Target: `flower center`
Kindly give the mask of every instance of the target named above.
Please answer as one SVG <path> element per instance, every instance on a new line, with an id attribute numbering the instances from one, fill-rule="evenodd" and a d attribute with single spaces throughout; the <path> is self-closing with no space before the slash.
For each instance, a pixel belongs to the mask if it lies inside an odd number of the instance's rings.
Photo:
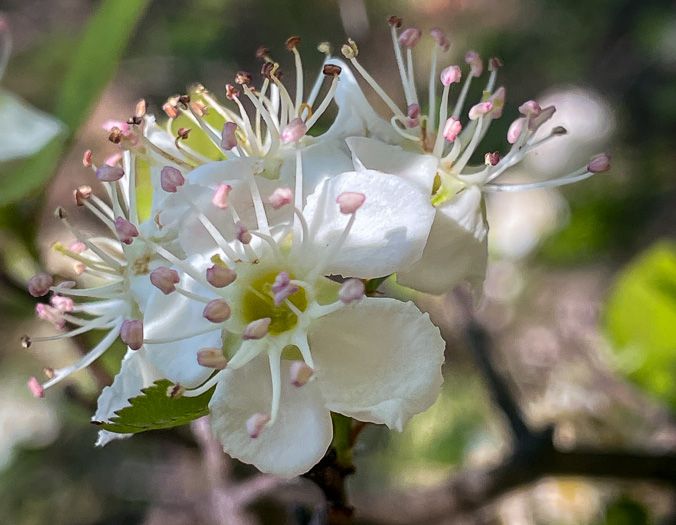
<path id="1" fill-rule="evenodd" d="M 242 315 L 245 322 L 249 323 L 262 318 L 271 318 L 268 332 L 273 335 L 277 335 L 285 332 L 296 326 L 298 318 L 295 312 L 284 302 L 277 306 L 275 305 L 273 288 L 278 272 L 270 272 L 250 284 L 250 290 L 243 296 Z M 300 311 L 305 311 L 308 303 L 305 290 L 301 287 L 297 292 L 289 296 L 287 300 Z"/>

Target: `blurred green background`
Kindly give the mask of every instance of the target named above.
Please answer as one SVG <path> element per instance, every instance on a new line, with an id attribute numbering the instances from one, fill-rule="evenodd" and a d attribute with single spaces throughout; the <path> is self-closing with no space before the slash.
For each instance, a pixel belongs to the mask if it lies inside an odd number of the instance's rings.
<path id="1" fill-rule="evenodd" d="M 79 161 L 89 147 L 99 156 L 115 152 L 100 124 L 108 118 L 125 119 L 139 98 L 146 98 L 157 115 L 165 99 L 200 81 L 218 95 L 239 69 L 259 72 L 254 50 L 265 43 L 285 70 L 292 70 L 293 58 L 283 47 L 287 36 L 301 35 L 303 60 L 308 72 L 319 67 L 323 57 L 314 47 L 324 40 L 338 46 L 350 35 L 360 46 L 360 62 L 402 101 L 386 18 L 393 13 L 423 30 L 440 27 L 451 37 L 450 63 L 461 63 L 467 49 L 503 59 L 498 83 L 507 87 L 507 107 L 484 142 L 486 151 L 506 151 L 506 133 L 520 103 L 531 98 L 557 105 L 556 124 L 566 125 L 570 134 L 530 158 L 513 176 L 523 179 L 551 178 L 581 166 L 602 150 L 613 155 L 613 170 L 564 190 L 493 196 L 488 201 L 492 257 L 485 293 L 477 315 L 495 340 L 497 357 L 533 427 L 555 424 L 557 442 L 563 446 L 585 444 L 608 449 L 675 450 L 676 444 L 676 213 L 676 11 L 671 0 L 417 0 L 413 1 L 325 0 L 282 2 L 270 0 L 103 0 L 0 0 L 0 8 L 13 36 L 12 54 L 0 86 L 0 329 L 6 342 L 0 349 L 0 524 L 151 524 L 212 523 L 203 508 L 211 495 L 203 464 L 204 449 L 188 428 L 139 436 L 95 450 L 95 428 L 89 424 L 98 391 L 116 370 L 123 349 L 108 353 L 99 367 L 76 374 L 69 385 L 49 391 L 46 400 L 33 400 L 24 382 L 46 365 L 71 362 L 88 340 L 22 351 L 17 339 L 24 333 L 50 330 L 34 321 L 34 300 L 24 291 L 27 279 L 41 269 L 69 276 L 73 271 L 49 250 L 54 241 L 68 239 L 51 217 L 56 205 L 70 206 L 73 187 L 97 183 Z M 440 327 L 448 343 L 445 391 L 433 409 L 415 418 L 401 435 L 369 426 L 355 451 L 358 471 L 350 486 L 360 523 L 428 523 L 390 503 L 433 488 L 455 472 L 496 463 L 510 449 L 509 436 L 464 345 L 466 320 L 452 295 L 445 297 L 414 297 Z M 546 524 L 616 524 L 672 523 L 676 515 L 671 491 L 648 483 L 549 479 L 512 493 L 467 523 Z M 318 502 L 311 486 L 276 484 L 245 511 L 242 523 L 291 523 L 299 501 L 310 508 Z M 419 53 L 420 87 L 425 90 L 428 58 Z M 233 463 L 232 479 L 250 476 L 252 469 Z"/>

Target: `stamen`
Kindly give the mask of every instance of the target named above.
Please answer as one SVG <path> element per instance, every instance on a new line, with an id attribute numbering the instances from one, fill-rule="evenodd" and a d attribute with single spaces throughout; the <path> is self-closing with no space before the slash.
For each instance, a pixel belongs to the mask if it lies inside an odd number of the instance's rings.
<path id="1" fill-rule="evenodd" d="M 36 398 L 44 398 L 44 389 L 39 383 L 35 377 L 31 377 L 31 378 L 28 382 L 28 386 L 32 393 Z"/>
<path id="2" fill-rule="evenodd" d="M 185 178 L 179 170 L 171 166 L 164 166 L 161 171 L 161 186 L 164 191 L 171 193 L 176 193 L 179 187 L 183 186 L 185 183 Z"/>
<path id="3" fill-rule="evenodd" d="M 280 135 L 281 141 L 286 144 L 300 141 L 304 137 L 307 132 L 308 128 L 301 118 L 297 117 L 290 121 L 288 125 L 281 131 Z"/>
<path id="4" fill-rule="evenodd" d="M 152 284 L 159 289 L 166 295 L 173 293 L 176 289 L 175 285 L 180 282 L 180 278 L 178 272 L 172 269 L 163 266 L 157 268 L 151 272 L 149 277 Z"/>
<path id="5" fill-rule="evenodd" d="M 293 191 L 289 188 L 276 188 L 268 200 L 272 205 L 275 210 L 277 210 L 290 203 L 293 201 Z"/>
<path id="6" fill-rule="evenodd" d="M 28 286 L 28 290 L 30 294 L 34 297 L 41 297 L 47 295 L 53 285 L 53 279 L 50 274 L 43 273 L 39 273 L 29 279 Z"/>
<path id="7" fill-rule="evenodd" d="M 213 204 L 220 209 L 224 210 L 228 208 L 228 203 L 227 198 L 229 194 L 232 190 L 232 186 L 225 183 L 221 183 L 217 188 L 212 199 Z M 195 211 L 200 212 L 196 209 Z"/>
<path id="8" fill-rule="evenodd" d="M 189 390 L 185 390 L 183 394 L 186 397 L 195 397 L 201 395 L 209 390 L 220 381 L 224 371 L 220 371 L 214 375 L 202 385 L 194 389 Z"/>
<path id="9" fill-rule="evenodd" d="M 124 320 L 121 325 L 120 330 L 120 338 L 131 350 L 139 350 L 143 344 L 143 322 L 139 320 Z"/>
<path id="10" fill-rule="evenodd" d="M 224 150 L 229 151 L 236 147 L 238 144 L 236 133 L 238 127 L 235 122 L 226 122 L 223 127 L 221 145 Z"/>
<path id="11" fill-rule="evenodd" d="M 121 217 L 117 217 L 115 222 L 115 226 L 120 242 L 128 245 L 132 243 L 134 238 L 138 237 L 139 233 L 137 228 L 133 224 L 127 220 Z"/>
<path id="12" fill-rule="evenodd" d="M 365 287 L 364 282 L 359 279 L 352 278 L 345 281 L 341 286 L 338 293 L 339 298 L 345 305 L 363 299 L 365 292 Z"/>
<path id="13" fill-rule="evenodd" d="M 209 283 L 216 288 L 223 288 L 229 285 L 236 280 L 237 276 L 236 272 L 221 264 L 215 264 L 206 270 L 206 278 Z"/>
<path id="14" fill-rule="evenodd" d="M 296 71 L 297 75 L 296 82 L 296 100 L 295 107 L 300 109 L 301 104 L 303 100 L 303 72 L 301 58 L 297 48 L 301 41 L 300 37 L 294 36 L 286 40 L 286 48 L 294 53 Z"/>
<path id="15" fill-rule="evenodd" d="M 247 432 L 252 439 L 258 438 L 261 432 L 266 425 L 270 420 L 270 414 L 256 413 L 249 418 L 246 423 Z"/>
<path id="16" fill-rule="evenodd" d="M 281 396 L 281 348 L 276 348 L 268 353 L 269 363 L 272 382 L 272 395 L 271 412 L 269 420 L 266 424 L 271 426 L 276 421 L 279 411 Z"/>
<path id="17" fill-rule="evenodd" d="M 397 29 L 402 25 L 391 24 L 391 33 L 395 55 L 396 60 L 407 104 L 410 104 L 412 99 L 409 92 L 409 86 L 410 86 L 404 64 L 400 46 L 400 40 L 398 36 Z"/>
<path id="18" fill-rule="evenodd" d="M 222 299 L 214 299 L 207 303 L 207 304 L 203 311 L 203 317 L 213 323 L 222 323 L 228 320 L 231 315 L 231 310 L 227 302 Z"/>
<path id="19" fill-rule="evenodd" d="M 326 110 L 333 99 L 337 90 L 338 84 L 338 76 L 340 73 L 340 68 L 337 66 L 333 66 L 339 69 L 337 73 L 332 73 L 334 76 L 328 92 L 317 109 L 306 122 L 307 129 L 310 129 L 318 120 Z M 323 67 L 326 75 L 327 69 L 330 65 Z M 336 71 L 334 70 L 327 70 L 330 71 Z"/>
<path id="20" fill-rule="evenodd" d="M 105 164 L 98 168 L 97 168 L 95 173 L 97 179 L 103 182 L 112 182 L 116 181 L 120 179 L 124 176 L 124 171 L 122 167 L 118 166 L 110 166 Z"/>
<path id="21" fill-rule="evenodd" d="M 301 387 L 308 383 L 314 374 L 314 370 L 303 361 L 293 361 L 290 366 L 290 370 L 291 382 L 293 386 L 297 387 Z"/>
<path id="22" fill-rule="evenodd" d="M 592 173 L 599 173 L 608 171 L 611 167 L 610 163 L 611 157 L 606 154 L 601 154 L 594 157 L 587 166 L 587 170 Z"/>
<path id="23" fill-rule="evenodd" d="M 354 192 L 343 192 L 337 197 L 336 201 L 339 205 L 341 213 L 346 214 L 353 214 L 362 206 L 365 201 L 366 196 L 362 193 Z"/>
<path id="24" fill-rule="evenodd" d="M 223 370 L 227 367 L 228 361 L 223 354 L 222 349 L 216 348 L 205 348 L 197 352 L 197 362 L 202 366 L 219 370 Z"/>
<path id="25" fill-rule="evenodd" d="M 256 340 L 261 339 L 267 335 L 268 333 L 269 326 L 271 322 L 271 318 L 267 317 L 261 319 L 255 320 L 248 324 L 244 330 L 242 334 L 242 339 L 246 341 L 247 340 Z"/>

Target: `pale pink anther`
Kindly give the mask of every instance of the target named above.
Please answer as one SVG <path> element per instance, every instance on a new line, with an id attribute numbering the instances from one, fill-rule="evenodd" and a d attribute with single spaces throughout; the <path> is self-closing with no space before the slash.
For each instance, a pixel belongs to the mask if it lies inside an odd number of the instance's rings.
<path id="1" fill-rule="evenodd" d="M 521 117 L 512 122 L 508 130 L 507 139 L 510 144 L 514 144 L 518 139 L 522 132 L 527 121 L 526 118 Z"/>
<path id="2" fill-rule="evenodd" d="M 434 38 L 437 44 L 444 52 L 448 51 L 450 47 L 450 42 L 447 37 L 443 30 L 435 28 L 430 31 L 430 35 Z"/>
<path id="3" fill-rule="evenodd" d="M 453 83 L 457 83 L 460 82 L 462 76 L 462 72 L 459 66 L 455 65 L 450 66 L 442 70 L 440 77 L 441 81 L 444 86 L 448 86 Z"/>
<path id="4" fill-rule="evenodd" d="M 170 102 L 166 102 L 162 107 L 162 108 L 165 113 L 170 119 L 174 119 L 178 117 L 179 113 L 178 109 L 176 105 Z"/>
<path id="5" fill-rule="evenodd" d="M 114 120 L 110 120 L 106 120 L 102 125 L 102 127 L 106 132 L 110 133 L 117 129 L 120 131 L 123 136 L 128 136 L 132 131 L 130 126 L 125 121 Z"/>
<path id="6" fill-rule="evenodd" d="M 274 302 L 275 306 L 281 305 L 288 297 L 298 292 L 299 290 L 299 286 L 295 284 L 288 284 L 288 285 L 274 294 Z"/>
<path id="7" fill-rule="evenodd" d="M 337 197 L 336 201 L 340 207 L 340 212 L 344 214 L 350 214 L 354 213 L 362 206 L 365 201 L 366 196 L 362 193 L 354 192 L 343 192 Z"/>
<path id="8" fill-rule="evenodd" d="M 406 125 L 409 129 L 419 125 L 420 105 L 415 103 L 408 106 L 407 114 L 408 118 L 407 117 Z"/>
<path id="9" fill-rule="evenodd" d="M 225 88 L 226 90 L 226 97 L 228 100 L 232 100 L 239 97 L 239 92 L 234 86 L 230 84 L 226 84 Z"/>
<path id="10" fill-rule="evenodd" d="M 62 313 L 59 309 L 49 305 L 42 303 L 38 303 L 36 306 L 36 312 L 38 316 L 42 319 L 47 321 L 55 325 L 59 329 L 63 329 L 66 323 Z"/>
<path id="11" fill-rule="evenodd" d="M 212 203 L 217 207 L 224 210 L 228 208 L 228 195 L 232 190 L 232 186 L 225 183 L 221 183 L 217 188 L 212 199 Z"/>
<path id="12" fill-rule="evenodd" d="M 290 366 L 290 376 L 292 385 L 296 387 L 301 387 L 308 383 L 314 373 L 313 369 L 303 361 L 297 360 L 299 361 L 293 361 Z"/>
<path id="13" fill-rule="evenodd" d="M 152 271 L 149 276 L 151 283 L 166 295 L 173 293 L 176 290 L 175 285 L 181 281 L 177 271 L 163 266 L 161 266 Z"/>
<path id="14" fill-rule="evenodd" d="M 28 386 L 32 393 L 36 398 L 44 398 L 44 390 L 35 377 L 31 377 L 28 382 Z"/>
<path id="15" fill-rule="evenodd" d="M 289 188 L 277 188 L 268 199 L 275 210 L 282 208 L 284 206 L 293 202 L 294 196 L 293 191 Z"/>
<path id="16" fill-rule="evenodd" d="M 185 178 L 177 168 L 170 166 L 164 166 L 161 171 L 161 178 L 160 180 L 162 189 L 167 192 L 172 193 L 176 193 L 179 187 L 183 186 L 185 183 Z"/>
<path id="17" fill-rule="evenodd" d="M 117 166 L 121 163 L 123 156 L 122 154 L 118 152 L 119 153 L 115 153 L 107 158 L 104 162 L 106 165 L 111 166 Z"/>
<path id="18" fill-rule="evenodd" d="M 227 302 L 222 299 L 215 299 L 206 304 L 203 313 L 203 317 L 213 323 L 221 323 L 227 321 L 231 315 L 231 310 Z"/>
<path id="19" fill-rule="evenodd" d="M 133 239 L 139 235 L 137 228 L 130 222 L 122 217 L 117 217 L 114 224 L 120 241 L 121 242 L 128 245 L 132 243 Z"/>
<path id="20" fill-rule="evenodd" d="M 500 118 L 502 115 L 505 102 L 506 98 L 506 91 L 504 87 L 500 86 L 490 97 L 487 101 L 493 103 L 492 118 L 495 119 Z"/>
<path id="21" fill-rule="evenodd" d="M 45 367 L 43 370 L 43 371 L 45 375 L 48 379 L 53 379 L 55 376 L 56 378 L 56 373 L 54 369 L 51 367 Z"/>
<path id="22" fill-rule="evenodd" d="M 215 264 L 206 270 L 206 279 L 211 285 L 217 288 L 223 288 L 229 285 L 236 280 L 237 276 L 236 272 L 220 264 Z"/>
<path id="23" fill-rule="evenodd" d="M 449 117 L 446 122 L 443 129 L 443 135 L 446 141 L 453 143 L 457 138 L 462 129 L 462 123 L 454 117 Z"/>
<path id="24" fill-rule="evenodd" d="M 246 426 L 247 432 L 252 439 L 258 438 L 261 432 L 270 420 L 271 418 L 270 414 L 260 413 L 256 413 L 249 418 L 246 422 Z"/>
<path id="25" fill-rule="evenodd" d="M 465 57 L 465 62 L 470 65 L 471 69 L 471 75 L 475 77 L 479 77 L 483 72 L 483 63 L 479 54 L 475 51 L 469 51 Z"/>
<path id="26" fill-rule="evenodd" d="M 222 136 L 221 146 L 227 151 L 231 150 L 236 147 L 238 143 L 236 135 L 236 132 L 238 128 L 237 124 L 233 122 L 226 122 L 223 127 Z"/>
<path id="27" fill-rule="evenodd" d="M 338 293 L 339 298 L 343 303 L 348 304 L 363 299 L 365 292 L 365 286 L 362 280 L 351 278 L 342 283 Z"/>
<path id="28" fill-rule="evenodd" d="M 237 239 L 243 244 L 247 245 L 252 241 L 252 236 L 247 227 L 243 222 L 239 221 L 235 225 L 235 234 Z"/>
<path id="29" fill-rule="evenodd" d="M 50 288 L 53 284 L 53 278 L 49 274 L 43 273 L 38 273 L 29 279 L 28 286 L 28 290 L 30 294 L 34 297 L 41 297 L 46 295 L 50 290 Z"/>
<path id="30" fill-rule="evenodd" d="M 86 270 L 86 266 L 82 263 L 78 263 L 74 264 L 73 268 L 76 274 L 81 275 Z"/>
<path id="31" fill-rule="evenodd" d="M 399 43 L 408 49 L 413 49 L 417 45 L 421 38 L 422 34 L 421 30 L 414 28 L 408 28 L 401 33 L 399 37 Z"/>
<path id="32" fill-rule="evenodd" d="M 64 313 L 68 312 L 72 312 L 74 308 L 74 302 L 71 298 L 59 295 L 53 295 L 50 300 L 51 304 L 61 312 Z"/>
<path id="33" fill-rule="evenodd" d="M 289 275 L 286 271 L 282 271 L 276 276 L 275 281 L 272 285 L 272 289 L 273 293 L 277 293 L 285 288 L 289 285 L 291 280 Z"/>
<path id="34" fill-rule="evenodd" d="M 473 106 L 469 111 L 469 120 L 476 120 L 481 117 L 489 113 L 493 107 L 492 102 L 481 102 Z"/>
<path id="35" fill-rule="evenodd" d="M 500 160 L 500 155 L 498 151 L 490 153 L 490 152 L 485 154 L 485 165 L 490 166 L 494 166 L 498 164 Z"/>
<path id="36" fill-rule="evenodd" d="M 218 370 L 222 370 L 227 367 L 228 361 L 223 354 L 222 349 L 216 348 L 205 348 L 198 351 L 197 356 L 197 362 L 202 366 Z"/>
<path id="37" fill-rule="evenodd" d="M 280 137 L 283 143 L 288 144 L 286 143 L 298 142 L 307 132 L 307 127 L 304 121 L 300 118 L 293 118 L 287 125 L 280 133 Z"/>
<path id="38" fill-rule="evenodd" d="M 120 338 L 131 350 L 139 350 L 143 344 L 143 322 L 139 320 L 130 320 L 128 319 L 123 321 L 120 330 Z"/>
<path id="39" fill-rule="evenodd" d="M 599 154 L 593 158 L 587 166 L 587 170 L 592 173 L 599 173 L 608 171 L 611 167 L 610 163 L 611 157 L 606 154 Z"/>
<path id="40" fill-rule="evenodd" d="M 79 241 L 74 241 L 69 247 L 69 251 L 70 251 L 76 254 L 80 254 L 82 253 L 86 250 L 86 246 L 83 242 Z"/>
<path id="41" fill-rule="evenodd" d="M 539 114 L 535 116 L 528 119 L 528 126 L 530 131 L 535 131 L 552 117 L 556 110 L 555 106 L 549 106 L 542 109 Z"/>
<path id="42" fill-rule="evenodd" d="M 529 100 L 524 103 L 518 108 L 519 112 L 527 117 L 533 117 L 537 116 L 541 113 L 542 109 L 538 103 L 532 100 Z"/>
<path id="43" fill-rule="evenodd" d="M 84 167 L 91 167 L 92 163 L 92 151 L 90 150 L 86 150 L 83 155 L 83 159 L 82 162 Z"/>
<path id="44" fill-rule="evenodd" d="M 256 340 L 261 339 L 267 335 L 268 333 L 269 326 L 271 322 L 271 318 L 267 317 L 266 318 L 258 319 L 248 324 L 245 328 L 242 334 L 242 340 Z"/>
<path id="45" fill-rule="evenodd" d="M 120 180 L 124 175 L 124 171 L 122 167 L 118 166 L 112 166 L 104 164 L 98 168 L 95 173 L 97 179 L 104 182 L 112 182 Z"/>

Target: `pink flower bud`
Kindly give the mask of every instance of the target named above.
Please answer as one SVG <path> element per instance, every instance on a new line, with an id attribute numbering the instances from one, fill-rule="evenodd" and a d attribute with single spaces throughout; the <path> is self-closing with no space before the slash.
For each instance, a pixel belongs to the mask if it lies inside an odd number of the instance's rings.
<path id="1" fill-rule="evenodd" d="M 293 118 L 281 132 L 280 136 L 283 143 L 288 144 L 286 143 L 297 142 L 307 133 L 307 127 L 304 121 L 300 118 Z"/>
<path id="2" fill-rule="evenodd" d="M 470 65 L 471 69 L 471 75 L 475 77 L 479 77 L 483 72 L 483 64 L 480 55 L 474 51 L 470 51 L 466 54 L 465 59 L 466 63 Z"/>
<path id="3" fill-rule="evenodd" d="M 227 367 L 228 361 L 223 354 L 222 349 L 214 348 L 205 348 L 197 352 L 197 362 L 202 366 L 218 370 L 222 370 Z"/>
<path id="4" fill-rule="evenodd" d="M 117 217 L 114 224 L 119 238 L 121 242 L 128 245 L 132 243 L 133 239 L 139 235 L 137 228 L 129 221 L 121 217 Z"/>
<path id="5" fill-rule="evenodd" d="M 350 214 L 354 213 L 362 206 L 364 202 L 366 197 L 363 193 L 353 192 L 343 192 L 337 197 L 336 201 L 340 207 L 340 212 L 344 214 Z"/>
<path id="6" fill-rule="evenodd" d="M 212 203 L 217 207 L 221 209 L 227 209 L 228 205 L 227 199 L 229 194 L 232 190 L 232 186 L 225 183 L 221 183 L 216 190 L 212 199 Z"/>
<path id="7" fill-rule="evenodd" d="M 606 154 L 601 154 L 594 157 L 587 166 L 587 170 L 592 173 L 599 173 L 608 171 L 611 167 L 610 163 L 611 157 Z"/>
<path id="8" fill-rule="evenodd" d="M 510 144 L 514 144 L 518 139 L 521 134 L 526 123 L 526 118 L 518 118 L 511 124 L 508 130 L 507 139 Z"/>
<path id="9" fill-rule="evenodd" d="M 443 131 L 443 135 L 446 141 L 453 143 L 457 138 L 459 134 L 462 129 L 462 124 L 454 117 L 450 117 L 446 122 Z"/>
<path id="10" fill-rule="evenodd" d="M 417 45 L 420 40 L 422 33 L 419 29 L 415 28 L 409 28 L 404 30 L 399 37 L 399 43 L 408 49 L 413 49 Z"/>
<path id="11" fill-rule="evenodd" d="M 176 193 L 179 187 L 183 186 L 185 182 L 185 178 L 179 170 L 171 166 L 164 166 L 161 171 L 161 186 L 164 191 L 172 193 Z"/>
<path id="12" fill-rule="evenodd" d="M 529 100 L 521 105 L 518 109 L 520 113 L 528 117 L 533 117 L 537 116 L 541 113 L 542 109 L 538 103 L 532 100 Z"/>
<path id="13" fill-rule="evenodd" d="M 177 271 L 166 267 L 158 267 L 150 273 L 150 279 L 151 283 L 166 295 L 172 293 L 176 290 L 175 285 L 181 281 Z"/>
<path id="14" fill-rule="evenodd" d="M 143 344 L 143 323 L 139 320 L 123 320 L 120 330 L 120 338 L 131 350 L 139 350 Z"/>
<path id="15" fill-rule="evenodd" d="M 284 206 L 293 202 L 293 191 L 289 188 L 277 188 L 268 199 L 272 205 L 275 210 L 279 209 Z"/>
<path id="16" fill-rule="evenodd" d="M 53 278 L 49 274 L 43 273 L 39 273 L 29 279 L 28 286 L 28 290 L 31 295 L 35 297 L 41 297 L 46 295 L 50 290 L 50 288 L 53 284 Z"/>
<path id="17" fill-rule="evenodd" d="M 112 166 L 105 164 L 96 169 L 95 175 L 97 179 L 104 182 L 112 182 L 116 181 L 120 179 L 124 176 L 124 170 L 119 166 Z"/>
<path id="18" fill-rule="evenodd" d="M 237 276 L 236 272 L 220 264 L 215 264 L 206 270 L 206 279 L 211 285 L 217 288 L 222 288 L 227 286 L 236 280 Z"/>
<path id="19" fill-rule="evenodd" d="M 216 299 L 208 302 L 203 311 L 203 317 L 213 323 L 221 323 L 227 321 L 231 315 L 231 310 L 227 302 L 222 299 Z"/>
<path id="20" fill-rule="evenodd" d="M 443 31 L 439 28 L 435 28 L 430 31 L 431 36 L 436 40 L 437 45 L 445 52 L 449 50 L 450 46 L 450 42 Z"/>
<path id="21" fill-rule="evenodd" d="M 257 413 L 248 418 L 246 424 L 246 428 L 249 435 L 252 439 L 258 438 L 261 432 L 266 425 L 270 420 L 270 415 L 262 413 Z"/>
<path id="22" fill-rule="evenodd" d="M 236 132 L 238 128 L 237 124 L 233 122 L 226 122 L 223 127 L 222 136 L 221 146 L 227 151 L 231 150 L 236 147 L 238 143 L 236 135 Z"/>
<path id="23" fill-rule="evenodd" d="M 360 280 L 355 278 L 351 278 L 342 283 L 338 293 L 339 298 L 343 303 L 348 304 L 352 302 L 360 300 L 364 297 L 365 291 L 365 284 Z"/>
<path id="24" fill-rule="evenodd" d="M 243 244 L 247 245 L 252 241 L 252 236 L 245 224 L 239 221 L 235 225 L 235 230 L 236 238 Z"/>
<path id="25" fill-rule="evenodd" d="M 484 116 L 492 110 L 493 104 L 490 102 L 482 102 L 475 105 L 471 108 L 469 112 L 469 116 L 470 120 L 476 120 L 479 118 Z"/>
<path id="26" fill-rule="evenodd" d="M 310 379 L 314 373 L 314 370 L 303 361 L 293 361 L 290 366 L 290 372 L 291 382 L 293 386 L 297 387 L 301 387 L 305 385 Z"/>
<path id="27" fill-rule="evenodd" d="M 242 334 L 242 340 L 257 340 L 265 337 L 268 333 L 269 326 L 271 322 L 271 318 L 267 317 L 253 321 L 247 325 Z"/>
<path id="28" fill-rule="evenodd" d="M 28 382 L 28 386 L 32 393 L 36 398 L 44 398 L 44 390 L 35 377 L 31 377 Z"/>
<path id="29" fill-rule="evenodd" d="M 460 67 L 456 65 L 446 67 L 442 72 L 440 76 L 442 84 L 445 86 L 448 86 L 453 83 L 457 83 L 461 81 L 462 73 Z"/>

